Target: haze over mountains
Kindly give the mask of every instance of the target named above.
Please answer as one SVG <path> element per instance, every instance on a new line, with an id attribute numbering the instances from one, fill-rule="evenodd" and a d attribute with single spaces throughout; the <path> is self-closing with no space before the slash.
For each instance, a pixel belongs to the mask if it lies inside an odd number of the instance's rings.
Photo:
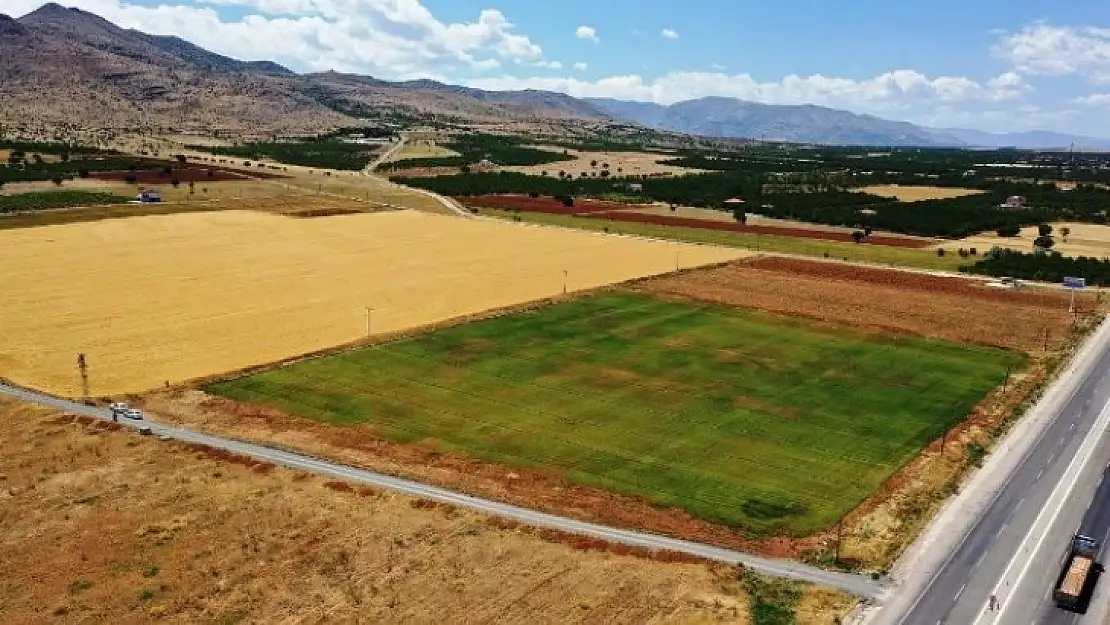
<path id="1" fill-rule="evenodd" d="M 0 123 L 83 124 L 119 129 L 199 130 L 262 134 L 316 132 L 357 123 L 360 119 L 404 116 L 460 122 L 531 125 L 585 132 L 632 123 L 660 130 L 710 137 L 760 139 L 806 143 L 890 146 L 962 146 L 1038 148 L 1110 148 L 1110 140 L 1042 132 L 995 134 L 963 129 L 936 129 L 814 105 L 771 105 L 713 96 L 669 105 L 604 99 L 583 99 L 549 91 L 486 91 L 425 80 L 390 82 L 364 76 L 329 72 L 301 75 L 270 61 L 241 61 L 212 53 L 177 37 L 152 35 L 119 27 L 91 13 L 49 4 L 19 19 L 0 16 Z"/>

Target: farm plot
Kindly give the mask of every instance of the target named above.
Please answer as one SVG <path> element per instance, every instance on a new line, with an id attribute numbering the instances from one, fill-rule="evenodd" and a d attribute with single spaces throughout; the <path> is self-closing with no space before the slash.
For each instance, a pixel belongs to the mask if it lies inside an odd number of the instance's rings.
<path id="1" fill-rule="evenodd" d="M 883 197 L 894 198 L 901 202 L 914 202 L 927 200 L 948 199 L 980 194 L 985 192 L 975 189 L 958 188 L 950 187 L 919 186 L 885 185 L 873 185 L 857 189 L 859 191 Z"/>
<path id="2" fill-rule="evenodd" d="M 836 263 L 783 258 L 762 258 L 749 263 L 740 263 L 646 281 L 639 286 L 646 292 L 684 297 L 882 330 L 1006 348 L 1030 353 L 1058 347 L 1065 339 L 1073 321 L 1066 294 L 1046 291 L 1011 291 L 988 288 L 980 281 L 917 274 Z M 1088 309 L 1094 304 L 1086 298 L 1079 302 L 1081 308 Z"/>
<path id="3" fill-rule="evenodd" d="M 362 339 L 368 334 L 390 333 L 557 295 L 674 270 L 677 257 L 685 267 L 744 257 L 742 251 L 652 241 L 401 211 L 300 220 L 240 210 L 132 218 L 0 231 L 0 265 L 6 268 L 4 305 L 0 307 L 0 377 L 65 395 L 83 395 L 85 388 L 75 364 L 78 352 L 87 354 L 89 393 L 96 396 L 141 390 L 274 361 Z"/>
<path id="4" fill-rule="evenodd" d="M 740 224 L 731 219 L 727 220 L 715 214 L 710 219 L 699 213 L 695 217 L 666 213 L 658 209 L 647 209 L 642 206 L 592 200 L 575 199 L 571 207 L 554 198 L 511 195 L 488 195 L 454 198 L 459 202 L 474 206 L 504 210 L 514 210 L 561 215 L 574 215 L 617 222 L 648 224 L 667 227 L 699 229 L 842 242 L 854 242 L 851 230 L 803 226 L 792 227 L 756 223 Z M 928 247 L 935 242 L 931 239 L 890 234 L 875 233 L 863 240 L 865 244 L 915 249 Z"/>
<path id="5" fill-rule="evenodd" d="M 269 404 L 292 413 L 343 426 L 363 426 L 385 439 L 516 467 L 558 472 L 569 481 L 634 496 L 759 536 L 783 533 L 802 537 L 828 526 L 861 502 L 921 448 L 962 417 L 1022 359 L 1002 350 L 865 332 L 716 305 L 668 301 L 632 292 L 615 292 L 448 329 L 412 339 L 305 362 L 210 386 L 207 391 L 247 403 Z"/>
<path id="6" fill-rule="evenodd" d="M 1052 249 L 1066 256 L 1085 256 L 1097 258 L 1110 257 L 1110 226 L 1067 222 L 1053 222 L 1053 236 L 1055 243 Z M 1017 237 L 1001 237 L 993 232 L 983 233 L 947 244 L 949 248 L 958 245 L 965 248 L 974 247 L 984 251 L 996 246 L 1027 253 L 1034 250 L 1034 241 L 1039 234 L 1037 226 L 1023 227 Z M 1061 236 L 1065 228 L 1069 236 Z"/>
<path id="7" fill-rule="evenodd" d="M 565 152 L 575 160 L 540 165 L 499 167 L 500 171 L 510 171 L 534 175 L 539 175 L 545 172 L 552 177 L 562 170 L 577 176 L 582 173 L 597 175 L 604 170 L 610 171 L 612 175 L 635 176 L 680 176 L 701 173 L 701 170 L 662 164 L 661 161 L 673 159 L 675 155 L 643 152 L 584 151 L 553 146 L 538 145 L 533 147 L 558 153 Z"/>

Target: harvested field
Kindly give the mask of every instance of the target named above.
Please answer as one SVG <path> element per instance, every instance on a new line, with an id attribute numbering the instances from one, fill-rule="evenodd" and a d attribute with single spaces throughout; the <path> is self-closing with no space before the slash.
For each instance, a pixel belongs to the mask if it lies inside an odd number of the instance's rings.
<path id="1" fill-rule="evenodd" d="M 669 216 L 729 223 L 736 223 L 732 213 L 728 211 L 684 206 L 677 206 L 673 212 L 668 205 L 657 203 L 647 205 L 631 206 L 625 208 L 632 212 L 654 215 Z M 844 233 L 849 235 L 859 228 L 853 228 L 812 223 L 801 221 L 766 217 L 756 214 L 748 213 L 746 222 L 747 226 L 772 227 L 790 229 L 803 229 L 824 232 L 833 232 Z M 898 238 L 917 239 L 934 243 L 934 239 L 894 233 L 877 230 L 872 234 L 879 235 L 890 235 Z"/>
<path id="2" fill-rule="evenodd" d="M 859 191 L 883 197 L 890 197 L 902 202 L 912 202 L 939 199 L 948 199 L 984 193 L 982 190 L 946 187 L 887 185 L 873 185 L 856 189 Z"/>
<path id="3" fill-rule="evenodd" d="M 700 564 L 670 563 L 588 549 L 595 546 L 505 524 L 476 514 L 323 479 L 263 464 L 249 466 L 226 454 L 143 438 L 0 398 L 0 525 L 0 619 L 8 623 L 64 622 L 297 623 L 351 622 L 568 623 L 750 623 L 747 598 L 735 569 Z M 822 600 L 820 612 L 811 613 L 804 598 L 797 611 L 801 622 L 828 623 L 851 605 L 843 595 L 806 585 L 803 595 Z"/>
<path id="4" fill-rule="evenodd" d="M 1055 243 L 1053 250 L 1072 257 L 1085 256 L 1097 258 L 1110 257 L 1110 226 L 1069 222 L 1055 222 L 1051 224 L 1054 228 L 1053 236 Z M 1034 249 L 1033 242 L 1038 235 L 1037 226 L 1031 226 L 1022 229 L 1019 235 L 1014 237 L 1000 237 L 994 232 L 981 233 L 958 241 L 947 242 L 944 246 L 950 250 L 956 247 L 975 247 L 982 253 L 996 246 L 1029 253 Z M 1070 232 L 1066 239 L 1061 234 L 1062 228 L 1068 228 Z"/>
<path id="5" fill-rule="evenodd" d="M 640 223 L 673 227 L 690 228 L 855 243 L 850 231 L 804 227 L 787 227 L 737 223 L 733 221 L 676 216 L 655 211 L 646 211 L 635 205 L 579 199 L 575 199 L 572 207 L 564 206 L 560 201 L 549 197 L 530 198 L 526 196 L 504 195 L 491 195 L 472 197 L 456 197 L 457 201 L 468 205 L 505 210 L 516 210 L 563 215 L 577 215 L 591 218 L 631 223 Z M 892 234 L 874 234 L 864 240 L 864 244 L 909 248 L 924 248 L 933 244 L 933 240 Z"/>
<path id="6" fill-rule="evenodd" d="M 1062 292 L 1001 290 L 986 287 L 982 281 L 950 278 L 835 263 L 783 258 L 762 258 L 749 263 L 741 263 L 647 281 L 639 287 L 648 292 L 673 295 L 889 331 L 1013 349 L 1030 353 L 1044 350 L 1046 330 L 1049 349 L 1054 349 L 1065 339 L 1074 317 L 1068 313 L 1068 295 Z M 1080 297 L 1080 308 L 1091 310 L 1094 296 Z"/>
<path id="7" fill-rule="evenodd" d="M 661 164 L 660 162 L 675 158 L 675 154 L 664 154 L 645 152 L 607 152 L 583 151 L 547 145 L 536 145 L 535 148 L 560 153 L 565 152 L 576 160 L 529 166 L 498 167 L 499 170 L 538 175 L 545 171 L 551 176 L 555 176 L 561 170 L 577 176 L 583 172 L 600 174 L 604 164 L 608 164 L 613 175 L 634 176 L 679 176 L 699 173 L 703 170 Z M 597 166 L 590 165 L 596 161 Z"/>
<path id="8" fill-rule="evenodd" d="M 666 301 L 636 293 L 618 292 L 586 297 L 540 309 L 442 330 L 415 338 L 305 362 L 209 386 L 208 391 L 239 401 L 262 404 L 338 426 L 364 428 L 385 439 L 442 453 L 461 454 L 519 469 L 543 469 L 571 483 L 610 490 L 731 527 L 748 537 L 805 536 L 836 523 L 930 441 L 957 422 L 1022 359 L 1001 350 L 869 333 L 720 306 Z"/>
<path id="9" fill-rule="evenodd" d="M 441 146 L 433 141 L 425 140 L 417 140 L 407 142 L 404 147 L 393 155 L 388 161 L 395 161 L 414 158 L 437 158 L 459 156 L 458 152 Z"/>
<path id="10" fill-rule="evenodd" d="M 686 268 L 741 257 L 746 252 L 400 211 L 299 220 L 241 210 L 135 218 L 0 231 L 0 264 L 9 270 L 0 318 L 0 377 L 64 395 L 80 395 L 85 391 L 75 366 L 76 353 L 85 352 L 89 365 L 89 393 L 98 396 L 137 391 L 275 361 L 366 338 L 369 306 L 373 308 L 372 334 L 387 334 L 563 294 L 635 278 L 673 271 L 678 257 Z"/>

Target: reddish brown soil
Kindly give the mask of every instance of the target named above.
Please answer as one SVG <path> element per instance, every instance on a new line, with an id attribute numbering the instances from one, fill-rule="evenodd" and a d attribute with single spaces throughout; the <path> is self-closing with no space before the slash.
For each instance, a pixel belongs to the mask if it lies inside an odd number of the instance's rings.
<path id="1" fill-rule="evenodd" d="M 1057 309 L 1068 306 L 1068 295 L 1062 292 L 1037 289 L 1013 290 L 988 287 L 983 281 L 977 280 L 877 268 L 842 263 L 815 261 L 782 257 L 762 257 L 746 263 L 753 268 L 840 281 L 847 281 L 880 285 L 918 291 L 955 294 L 986 300 Z"/>
<path id="2" fill-rule="evenodd" d="M 592 212 L 584 216 L 591 218 L 651 224 L 657 225 L 768 235 L 842 242 L 855 242 L 850 233 L 801 228 L 791 228 L 776 226 L 753 225 L 670 216 L 629 212 L 625 206 L 624 209 L 608 212 Z M 864 239 L 864 244 L 909 248 L 923 248 L 932 245 L 933 241 L 890 235 L 872 235 Z"/>
<path id="3" fill-rule="evenodd" d="M 554 214 L 569 215 L 586 214 L 610 211 L 623 211 L 629 209 L 628 205 L 618 203 L 581 199 L 575 199 L 572 207 L 564 206 L 562 202 L 551 197 L 544 197 L 532 198 L 528 196 L 516 195 L 488 195 L 472 197 L 459 197 L 455 199 L 463 203 L 476 206 L 506 210 L 516 210 Z"/>
<path id="4" fill-rule="evenodd" d="M 466 204 L 489 208 L 564 215 L 577 215 L 591 218 L 656 225 L 812 239 L 841 242 L 854 242 L 851 233 L 801 228 L 791 228 L 779 226 L 753 225 L 662 215 L 656 215 L 633 212 L 631 206 L 625 204 L 581 199 L 575 199 L 573 207 L 564 206 L 560 201 L 550 197 L 533 198 L 519 195 L 489 195 L 472 197 L 458 197 L 454 199 Z M 863 240 L 865 244 L 910 248 L 923 248 L 934 244 L 929 240 L 883 234 L 870 236 Z"/>
<path id="5" fill-rule="evenodd" d="M 143 169 L 135 171 L 112 171 L 90 172 L 89 177 L 95 179 L 122 182 L 130 176 L 135 176 L 138 184 L 167 184 L 175 179 L 182 183 L 195 182 L 215 182 L 286 178 L 287 176 L 260 171 L 245 172 L 221 167 L 191 164 L 183 166 L 166 162 L 160 164 L 146 163 Z M 172 166 L 172 173 L 166 175 L 161 168 L 166 165 Z"/>
<path id="6" fill-rule="evenodd" d="M 1064 293 L 998 291 L 969 280 L 870 268 L 836 263 L 774 258 L 766 258 L 643 281 L 639 287 L 647 292 L 751 308 L 871 329 L 1001 347 L 1032 353 L 1059 347 L 1074 322 Z M 1089 297 L 1079 302 L 1081 310 L 1090 310 L 1094 303 Z"/>

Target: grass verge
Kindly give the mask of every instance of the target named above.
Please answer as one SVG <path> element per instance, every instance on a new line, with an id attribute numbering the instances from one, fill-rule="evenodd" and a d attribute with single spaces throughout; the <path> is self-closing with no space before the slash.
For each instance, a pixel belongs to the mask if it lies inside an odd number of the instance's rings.
<path id="1" fill-rule="evenodd" d="M 342 426 L 366 426 L 383 438 L 515 466 L 556 471 L 570 481 L 641 497 L 657 505 L 678 507 L 704 519 L 733 526 L 755 536 L 782 534 L 805 536 L 830 525 L 859 504 L 917 452 L 962 418 L 1022 357 L 1001 350 L 864 332 L 847 328 L 692 302 L 669 302 L 634 293 L 615 292 L 458 327 L 378 347 L 358 350 L 211 385 L 207 391 L 236 400 L 269 404 L 296 414 Z"/>
<path id="2" fill-rule="evenodd" d="M 519 213 L 479 207 L 479 214 L 509 220 L 634 235 L 727 246 L 752 250 L 828 258 L 884 265 L 938 270 L 955 271 L 968 261 L 960 258 L 950 250 L 944 257 L 938 256 L 936 251 L 861 244 L 832 242 L 801 238 L 718 231 L 586 218 L 574 216 L 524 212 Z"/>

